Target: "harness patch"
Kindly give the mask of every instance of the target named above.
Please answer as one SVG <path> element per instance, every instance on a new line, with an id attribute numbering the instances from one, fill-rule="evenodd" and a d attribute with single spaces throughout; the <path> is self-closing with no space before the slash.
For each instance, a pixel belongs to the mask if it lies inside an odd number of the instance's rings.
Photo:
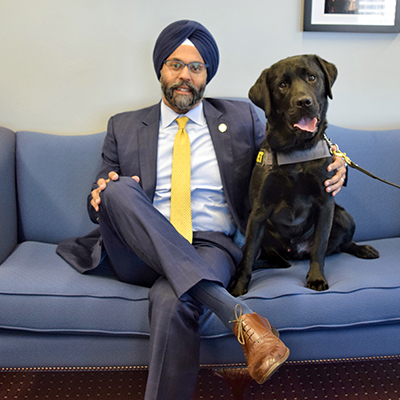
<path id="1" fill-rule="evenodd" d="M 264 158 L 265 150 L 260 150 L 258 154 L 256 159 L 256 163 L 263 165 L 264 165 Z"/>

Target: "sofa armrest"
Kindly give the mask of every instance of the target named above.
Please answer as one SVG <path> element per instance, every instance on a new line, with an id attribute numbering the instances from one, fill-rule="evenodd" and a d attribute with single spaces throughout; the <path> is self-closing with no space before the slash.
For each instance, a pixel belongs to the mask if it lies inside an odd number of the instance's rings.
<path id="1" fill-rule="evenodd" d="M 0 127 L 0 168 L 1 184 L 0 207 L 0 264 L 4 261 L 14 249 L 17 243 L 17 219 L 16 196 L 15 169 L 15 133 L 7 128 Z"/>

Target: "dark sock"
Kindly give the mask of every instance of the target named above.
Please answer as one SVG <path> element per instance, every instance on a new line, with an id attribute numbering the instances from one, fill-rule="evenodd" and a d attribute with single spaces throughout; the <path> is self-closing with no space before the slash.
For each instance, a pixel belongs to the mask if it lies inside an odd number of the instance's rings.
<path id="1" fill-rule="evenodd" d="M 239 314 L 245 314 L 253 312 L 242 300 L 231 295 L 223 286 L 216 282 L 206 280 L 202 280 L 194 286 L 188 292 L 192 297 L 206 306 L 217 315 L 217 317 L 233 332 L 234 324 Z"/>

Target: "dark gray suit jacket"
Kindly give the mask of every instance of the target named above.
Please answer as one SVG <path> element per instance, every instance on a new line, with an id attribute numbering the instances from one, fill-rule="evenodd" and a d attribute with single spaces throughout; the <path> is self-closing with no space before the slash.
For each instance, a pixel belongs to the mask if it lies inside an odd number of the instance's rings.
<path id="1" fill-rule="evenodd" d="M 248 192 L 251 174 L 259 147 L 265 136 L 265 128 L 257 116 L 251 104 L 247 102 L 217 99 L 203 99 L 204 112 L 215 149 L 225 195 L 229 209 L 239 230 L 244 234 L 251 207 Z M 109 120 L 107 135 L 104 142 L 102 154 L 102 165 L 95 182 L 100 178 L 107 178 L 110 171 L 115 171 L 121 176 L 140 176 L 140 184 L 151 201 L 155 194 L 156 178 L 157 146 L 160 114 L 160 103 L 150 107 L 116 115 Z M 92 232 L 85 238 L 74 239 L 61 243 L 56 251 L 68 262 L 81 272 L 95 268 L 100 258 L 100 247 L 99 231 Z M 91 195 L 88 199 L 88 212 L 93 222 L 97 223 L 97 214 L 90 204 Z M 221 127 L 222 123 L 226 126 L 226 130 Z M 94 183 L 93 188 L 98 186 Z"/>

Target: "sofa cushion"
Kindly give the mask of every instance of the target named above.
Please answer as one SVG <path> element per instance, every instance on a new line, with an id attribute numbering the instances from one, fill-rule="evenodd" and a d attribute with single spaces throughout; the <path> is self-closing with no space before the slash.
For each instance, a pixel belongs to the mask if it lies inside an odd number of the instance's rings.
<path id="1" fill-rule="evenodd" d="M 329 328 L 334 329 L 346 327 L 365 326 L 384 323 L 400 323 L 400 314 L 398 303 L 400 296 L 400 273 L 398 255 L 398 249 L 400 245 L 400 238 L 394 238 L 369 241 L 380 253 L 380 259 L 366 260 L 342 253 L 326 257 L 325 274 L 330 286 L 329 290 L 322 292 L 316 292 L 305 287 L 307 273 L 309 266 L 309 261 L 294 261 L 289 269 L 263 269 L 254 271 L 248 292 L 243 298 L 254 311 L 259 312 L 266 316 L 276 328 L 283 332 L 311 330 L 321 328 Z M 203 334 L 208 335 L 216 334 L 217 327 L 210 323 Z"/>
<path id="2" fill-rule="evenodd" d="M 353 216 L 356 224 L 355 240 L 362 241 L 383 238 L 396 237 L 400 236 L 400 190 L 372 178 L 353 168 L 349 168 L 349 180 L 348 187 L 343 189 L 336 198 L 337 203 L 345 207 L 348 212 Z M 398 157 L 390 155 L 400 154 L 400 129 L 383 131 L 365 131 L 343 128 L 332 125 L 328 127 L 327 134 L 332 140 L 340 145 L 340 149 L 348 155 L 352 161 L 373 174 L 381 178 L 400 185 L 400 173 Z"/>
<path id="3" fill-rule="evenodd" d="M 148 288 L 118 282 L 105 268 L 100 267 L 91 274 L 81 275 L 55 254 L 55 245 L 25 241 L 0 268 L 0 328 L 41 332 L 78 333 L 91 333 L 109 335 L 124 335 L 147 336 L 149 332 L 147 309 Z M 395 322 L 400 323 L 398 300 L 400 296 L 400 275 L 398 267 L 398 249 L 400 245 L 400 237 L 369 242 L 381 252 L 381 258 L 377 260 L 362 260 L 346 254 L 339 254 L 328 257 L 326 261 L 326 276 L 331 288 L 324 292 L 316 292 L 304 287 L 308 261 L 296 262 L 288 269 L 259 270 L 254 272 L 249 292 L 243 297 L 253 310 L 267 316 L 274 325 L 283 332 L 311 330 L 323 327 L 332 329 Z M 203 318 L 203 336 L 208 338 L 226 336 L 231 334 L 214 315 L 207 313 Z"/>
<path id="4" fill-rule="evenodd" d="M 87 215 L 86 200 L 101 164 L 101 151 L 105 132 L 91 135 L 80 135 L 70 136 L 54 135 L 32 132 L 17 132 L 16 141 L 17 181 L 19 208 L 19 241 L 30 240 L 54 243 L 66 238 L 86 235 L 94 226 Z"/>
<path id="5" fill-rule="evenodd" d="M 101 162 L 100 155 L 105 132 L 92 135 L 64 136 L 30 132 L 17 132 L 17 179 L 20 216 L 20 240 L 33 240 L 56 243 L 65 238 L 85 235 L 93 228 L 86 211 L 86 199 Z M 355 239 L 360 241 L 374 239 L 400 236 L 400 197 L 396 189 L 350 168 L 348 188 L 343 189 L 337 197 L 337 202 L 348 210 L 356 222 Z M 396 140 L 400 134 L 400 130 L 384 131 L 360 131 L 329 125 L 327 133 L 353 161 L 381 178 L 400 184 L 400 174 L 395 157 L 388 157 L 387 154 L 400 154 L 400 141 Z M 256 108 L 261 118 L 265 120 L 260 109 Z M 65 180 L 65 170 L 71 178 Z M 368 143 L 368 147 L 363 144 Z"/>
<path id="6" fill-rule="evenodd" d="M 23 242 L 2 265 L 0 269 L 0 327 L 10 329 L 44 332 L 116 334 L 120 335 L 129 334 L 142 334 L 148 332 L 147 309 L 147 297 L 148 289 L 119 282 L 108 271 L 104 272 L 100 266 L 96 271 L 97 275 L 82 275 L 71 267 L 55 253 L 56 245 L 33 242 Z"/>

